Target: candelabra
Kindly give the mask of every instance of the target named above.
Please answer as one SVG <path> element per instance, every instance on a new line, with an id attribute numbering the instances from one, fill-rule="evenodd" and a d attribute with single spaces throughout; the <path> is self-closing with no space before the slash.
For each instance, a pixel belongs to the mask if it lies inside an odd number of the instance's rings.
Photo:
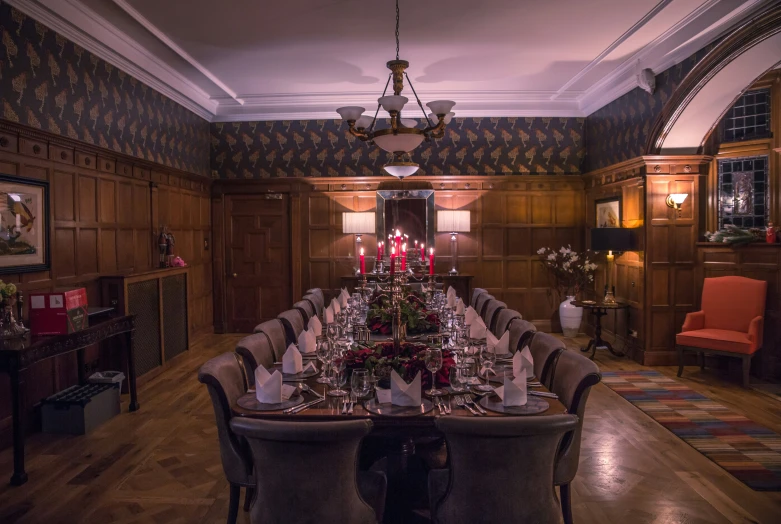
<path id="1" fill-rule="evenodd" d="M 406 335 L 406 324 L 403 323 L 401 318 L 402 304 L 406 299 L 406 288 L 408 284 L 408 274 L 405 272 L 397 272 L 389 275 L 387 279 L 378 276 L 377 287 L 380 292 L 386 293 L 390 300 L 390 310 L 392 322 L 392 335 L 395 355 L 400 354 L 401 344 L 405 341 Z"/>

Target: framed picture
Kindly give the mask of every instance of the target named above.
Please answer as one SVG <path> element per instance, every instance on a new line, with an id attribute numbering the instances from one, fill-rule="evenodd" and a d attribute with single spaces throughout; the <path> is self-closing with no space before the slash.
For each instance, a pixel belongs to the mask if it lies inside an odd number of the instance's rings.
<path id="1" fill-rule="evenodd" d="M 596 228 L 615 227 L 622 227 L 621 218 L 621 197 L 609 197 L 611 198 L 600 199 L 595 201 Z"/>
<path id="2" fill-rule="evenodd" d="M 0 175 L 0 274 L 50 270 L 49 233 L 49 182 L 4 175 Z"/>

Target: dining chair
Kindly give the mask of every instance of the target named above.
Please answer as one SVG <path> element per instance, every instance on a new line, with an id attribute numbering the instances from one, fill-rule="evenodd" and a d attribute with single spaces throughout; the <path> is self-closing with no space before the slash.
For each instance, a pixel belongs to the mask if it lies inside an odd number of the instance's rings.
<path id="1" fill-rule="evenodd" d="M 477 301 L 478 297 L 486 292 L 487 291 L 483 288 L 475 288 L 472 292 L 471 300 L 469 305 L 474 309 L 477 310 Z"/>
<path id="2" fill-rule="evenodd" d="M 274 366 L 273 365 L 275 358 L 273 350 L 267 336 L 263 333 L 256 333 L 243 338 L 236 344 L 235 351 L 242 359 L 247 378 L 247 383 L 249 387 L 254 387 L 254 377 L 255 369 L 260 365 L 264 366 L 267 370 Z"/>
<path id="3" fill-rule="evenodd" d="M 591 388 L 601 381 L 601 375 L 597 366 L 593 361 L 577 352 L 564 350 L 558 357 L 551 387 L 551 391 L 558 395 L 559 399 L 566 407 L 568 412 L 577 415 L 578 421 L 576 428 L 564 436 L 558 453 L 554 475 L 554 484 L 559 486 L 562 512 L 565 524 L 573 523 L 571 504 L 571 493 L 570 486 L 577 473 L 581 444 L 582 428 L 586 404 Z"/>
<path id="4" fill-rule="evenodd" d="M 512 322 L 518 319 L 523 319 L 520 313 L 514 310 L 504 308 L 499 311 L 496 317 L 495 324 L 494 335 L 497 337 L 501 337 L 509 328 Z"/>
<path id="5" fill-rule="evenodd" d="M 322 305 L 323 309 L 325 306 L 325 297 L 323 292 L 321 288 L 313 288 L 308 290 L 307 289 L 306 294 L 311 294 L 316 296 L 319 300 Z"/>
<path id="6" fill-rule="evenodd" d="M 360 524 L 381 522 L 384 507 L 387 482 L 384 473 L 373 471 L 356 471 L 361 440 L 372 430 L 371 420 L 357 420 L 326 422 L 272 421 L 236 417 L 231 422 L 232 431 L 248 440 L 256 470 L 268 472 L 257 479 L 256 501 L 250 511 L 251 524 L 270 523 L 293 523 Z"/>
<path id="7" fill-rule="evenodd" d="M 310 302 L 303 300 L 293 303 L 293 308 L 299 311 L 303 317 L 304 327 L 308 324 L 309 319 L 315 316 L 315 311 L 313 307 Z"/>
<path id="8" fill-rule="evenodd" d="M 550 389 L 556 370 L 556 361 L 558 357 L 564 350 L 564 344 L 557 338 L 547 333 L 541 332 L 536 332 L 528 344 L 533 358 L 535 375 L 540 382 L 546 387 Z"/>
<path id="9" fill-rule="evenodd" d="M 246 393 L 246 389 L 238 356 L 234 353 L 225 353 L 211 359 L 201 366 L 198 375 L 199 382 L 205 384 L 211 398 L 216 420 L 218 439 L 223 470 L 230 486 L 228 524 L 236 524 L 241 487 L 245 487 L 245 499 L 244 508 L 246 512 L 252 500 L 255 488 L 255 479 L 253 475 L 253 464 L 250 449 L 246 440 L 233 432 L 229 424 L 232 418 L 231 407 L 239 397 Z"/>
<path id="10" fill-rule="evenodd" d="M 561 512 L 553 484 L 554 464 L 562 437 L 577 427 L 577 416 L 569 414 L 543 416 L 474 418 L 462 417 L 438 417 L 434 424 L 446 437 L 450 463 L 449 469 L 432 470 L 429 474 L 429 497 L 432 522 L 436 524 L 461 524 L 510 522 L 544 524 L 561 523 Z"/>
<path id="11" fill-rule="evenodd" d="M 493 300 L 489 301 L 486 307 L 486 312 L 484 320 L 488 328 L 492 333 L 496 334 L 496 320 L 499 312 L 507 308 L 507 304 L 502 301 L 497 300 Z"/>
<path id="12" fill-rule="evenodd" d="M 320 298 L 316 295 L 310 294 L 306 294 L 301 300 L 309 302 L 312 306 L 317 316 L 321 318 L 324 307 L 324 304 Z"/>
<path id="13" fill-rule="evenodd" d="M 296 309 L 292 309 L 281 312 L 277 317 L 282 323 L 285 333 L 286 345 L 297 342 L 299 334 L 304 330 L 305 324 L 302 313 Z"/>
<path id="14" fill-rule="evenodd" d="M 282 323 L 279 319 L 273 319 L 262 323 L 254 328 L 254 333 L 264 333 L 268 338 L 274 354 L 275 361 L 280 362 L 287 348 L 285 330 Z"/>
<path id="15" fill-rule="evenodd" d="M 512 321 L 509 327 L 510 333 L 510 351 L 513 353 L 527 345 L 536 331 L 536 327 L 532 323 L 522 319 Z"/>
<path id="16" fill-rule="evenodd" d="M 476 305 L 475 310 L 484 320 L 486 307 L 489 301 L 495 299 L 495 297 L 487 292 L 482 294 L 478 297 Z"/>

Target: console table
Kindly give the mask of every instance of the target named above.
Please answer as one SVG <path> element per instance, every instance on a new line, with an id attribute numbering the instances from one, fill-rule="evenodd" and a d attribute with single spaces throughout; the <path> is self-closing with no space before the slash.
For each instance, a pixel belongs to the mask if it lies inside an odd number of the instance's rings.
<path id="1" fill-rule="evenodd" d="M 10 481 L 11 485 L 18 486 L 24 484 L 28 479 L 24 464 L 24 450 L 25 428 L 23 417 L 23 393 L 25 370 L 36 363 L 57 356 L 78 351 L 79 372 L 79 382 L 84 383 L 84 348 L 119 335 L 124 337 L 128 376 L 128 385 L 130 396 L 129 411 L 136 411 L 140 407 L 137 399 L 135 363 L 133 347 L 133 336 L 135 328 L 135 315 L 111 317 L 76 333 L 63 335 L 32 337 L 28 334 L 24 338 L 5 339 L 0 347 L 0 372 L 9 373 L 12 404 L 14 471 Z"/>
<path id="2" fill-rule="evenodd" d="M 435 277 L 438 284 L 442 284 L 445 290 L 451 286 L 455 289 L 457 296 L 462 298 L 466 305 L 470 305 L 473 275 L 460 275 L 438 274 Z M 352 275 L 354 276 L 345 276 L 341 277 L 341 286 L 352 292 L 360 285 L 361 277 Z M 424 284 L 428 282 L 428 275 L 426 274 L 419 278 L 410 276 L 409 283 L 411 284 L 420 282 Z M 373 273 L 367 273 L 366 277 L 368 282 L 377 282 L 377 275 Z"/>

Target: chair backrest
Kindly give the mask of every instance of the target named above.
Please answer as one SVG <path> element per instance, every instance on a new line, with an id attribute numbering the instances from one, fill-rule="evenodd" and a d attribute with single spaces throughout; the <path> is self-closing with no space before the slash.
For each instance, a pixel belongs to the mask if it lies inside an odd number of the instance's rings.
<path id="1" fill-rule="evenodd" d="M 494 331 L 495 336 L 500 337 L 509 329 L 511 322 L 517 319 L 523 319 L 520 313 L 514 310 L 505 308 L 498 311 L 498 313 L 495 318 Z"/>
<path id="2" fill-rule="evenodd" d="M 546 387 L 550 388 L 555 374 L 556 360 L 558 356 L 564 349 L 564 343 L 557 338 L 547 333 L 537 332 L 534 335 L 529 346 L 534 362 L 534 367 L 535 375 Z"/>
<path id="3" fill-rule="evenodd" d="M 304 330 L 304 320 L 301 312 L 295 309 L 287 310 L 279 314 L 277 318 L 281 321 L 285 331 L 286 345 L 297 342 L 299 334 Z"/>
<path id="4" fill-rule="evenodd" d="M 321 305 L 322 303 L 324 308 L 325 306 L 325 297 L 323 292 L 321 288 L 313 288 L 306 291 L 306 294 L 311 294 L 316 296 L 319 298 Z"/>
<path id="5" fill-rule="evenodd" d="M 285 329 L 282 323 L 279 319 L 273 319 L 262 323 L 254 328 L 254 333 L 264 333 L 268 338 L 275 357 L 275 361 L 281 361 L 282 358 L 287 348 Z"/>
<path id="6" fill-rule="evenodd" d="M 275 356 L 267 335 L 261 332 L 250 335 L 240 340 L 237 344 L 235 351 L 243 360 L 247 376 L 249 386 L 254 386 L 254 373 L 256 368 L 261 365 L 268 369 L 272 367 L 275 360 Z"/>
<path id="7" fill-rule="evenodd" d="M 581 442 L 582 426 L 587 400 L 592 386 L 600 382 L 601 375 L 596 364 L 586 357 L 573 351 L 564 350 L 558 357 L 552 384 L 551 391 L 557 394 L 561 402 L 567 407 L 567 412 L 578 415 L 578 423 L 576 429 L 566 435 L 562 442 L 555 468 L 554 480 L 557 485 L 570 483 L 574 479 L 578 467 Z"/>
<path id="8" fill-rule="evenodd" d="M 230 427 L 231 413 L 231 406 L 246 392 L 243 376 L 237 355 L 233 353 L 225 353 L 208 361 L 200 367 L 197 379 L 206 386 L 211 398 L 216 420 L 222 465 L 227 479 L 231 483 L 245 485 L 251 484 L 252 468 L 252 463 L 250 451 L 245 440 L 234 434 Z"/>
<path id="9" fill-rule="evenodd" d="M 471 300 L 469 305 L 474 309 L 477 310 L 477 301 L 478 297 L 486 292 L 487 291 L 483 288 L 475 288 L 472 292 Z"/>
<path id="10" fill-rule="evenodd" d="M 302 300 L 310 303 L 312 306 L 317 316 L 321 316 L 324 308 L 324 304 L 318 295 L 308 294 L 303 297 Z"/>
<path id="11" fill-rule="evenodd" d="M 702 293 L 701 309 L 705 314 L 705 328 L 711 328 L 729 330 L 747 333 L 752 319 L 758 316 L 764 316 L 767 288 L 767 281 L 758 280 L 737 276 L 723 276 L 725 277 L 705 278 Z"/>
<path id="12" fill-rule="evenodd" d="M 297 302 L 293 304 L 293 308 L 297 310 L 301 313 L 305 328 L 310 318 L 315 315 L 315 311 L 313 305 L 308 301 L 303 300 Z"/>
<path id="13" fill-rule="evenodd" d="M 501 301 L 497 300 L 492 300 L 487 303 L 486 309 L 485 320 L 486 325 L 491 332 L 496 333 L 496 322 L 499 312 L 507 308 L 507 304 Z"/>
<path id="14" fill-rule="evenodd" d="M 485 314 L 485 310 L 489 301 L 496 298 L 487 292 L 480 295 L 477 300 L 475 310 L 480 316 L 484 318 Z"/>
<path id="15" fill-rule="evenodd" d="M 270 473 L 258 476 L 256 483 L 256 500 L 251 509 L 250 519 L 252 523 L 269 522 L 280 523 L 313 522 L 355 524 L 378 522 L 374 510 L 361 497 L 357 488 L 356 468 L 361 440 L 371 430 L 372 422 L 368 420 L 357 420 L 334 422 L 310 422 L 257 420 L 237 417 L 231 423 L 232 430 L 249 441 L 256 470 Z"/>
<path id="16" fill-rule="evenodd" d="M 528 345 L 532 337 L 536 331 L 536 327 L 532 323 L 522 319 L 516 319 L 510 323 L 509 327 L 510 333 L 510 350 L 513 354 L 518 350 L 523 348 L 523 346 Z"/>
<path id="17" fill-rule="evenodd" d="M 553 488 L 553 466 L 557 450 L 564 434 L 575 429 L 578 417 L 570 414 L 544 416 L 472 418 L 468 417 L 441 417 L 435 420 L 436 427 L 446 436 L 450 466 L 450 478 L 446 493 L 432 509 L 433 522 L 460 524 L 480 522 L 533 522 L 537 524 L 561 523 L 561 510 Z"/>

